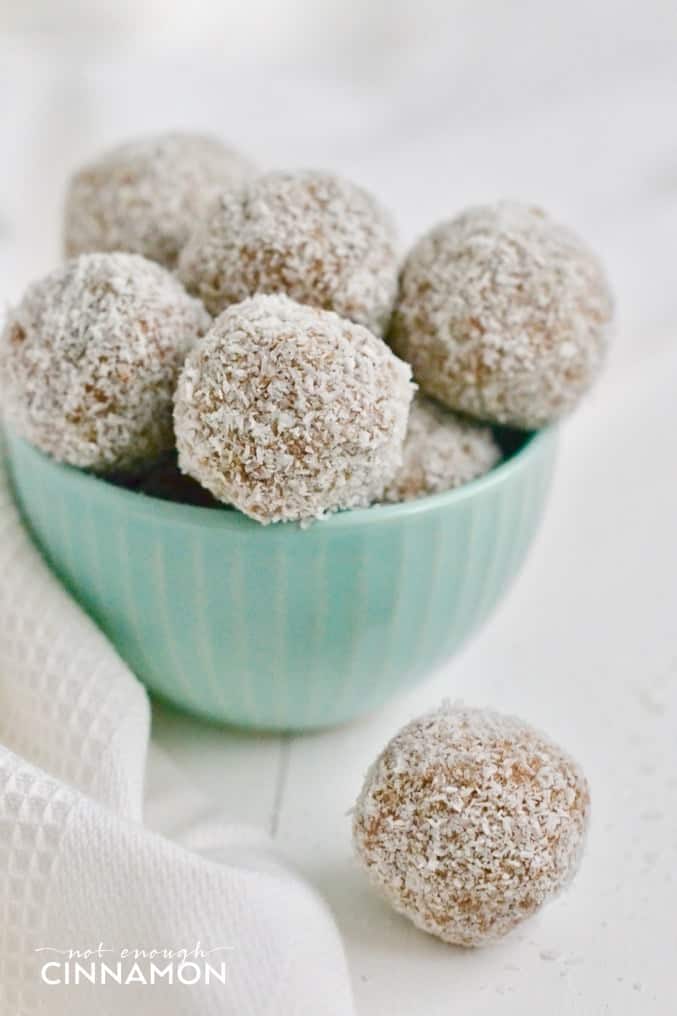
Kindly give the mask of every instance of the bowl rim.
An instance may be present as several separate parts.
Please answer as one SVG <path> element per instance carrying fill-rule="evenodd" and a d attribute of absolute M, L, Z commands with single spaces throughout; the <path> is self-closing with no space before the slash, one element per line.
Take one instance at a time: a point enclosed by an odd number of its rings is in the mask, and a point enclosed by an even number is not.
<path fill-rule="evenodd" d="M 169 501 L 116 485 L 99 476 L 55 460 L 13 432 L 5 424 L 2 436 L 9 447 L 9 463 L 13 466 L 12 446 L 20 448 L 22 455 L 30 457 L 38 468 L 52 473 L 59 481 L 77 489 L 89 499 L 107 502 L 135 515 L 152 516 L 154 522 L 203 528 L 217 528 L 243 531 L 276 532 L 299 531 L 303 526 L 299 521 L 264 525 L 236 510 L 224 506 L 224 510 Z M 474 480 L 448 491 L 394 504 L 378 504 L 334 513 L 304 529 L 325 532 L 393 521 L 459 505 L 505 483 L 543 453 L 554 450 L 557 438 L 558 424 L 551 424 L 542 429 L 529 433 L 522 447 L 485 474 Z"/>

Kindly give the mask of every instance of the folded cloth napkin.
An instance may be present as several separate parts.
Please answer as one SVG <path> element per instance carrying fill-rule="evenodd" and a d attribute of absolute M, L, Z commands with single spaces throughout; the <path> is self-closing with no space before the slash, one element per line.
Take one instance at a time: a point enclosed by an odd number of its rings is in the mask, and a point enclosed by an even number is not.
<path fill-rule="evenodd" d="M 278 861 L 264 835 L 218 821 L 197 792 L 186 790 L 166 759 L 155 758 L 150 818 L 165 836 L 142 824 L 144 776 L 149 734 L 149 708 L 145 692 L 105 638 L 58 583 L 31 544 L 12 501 L 4 462 L 0 453 L 0 1013 L 4 1016 L 36 1014 L 81 1016 L 155 1016 L 347 1016 L 354 1012 L 343 949 L 331 917 L 317 896 Z"/>

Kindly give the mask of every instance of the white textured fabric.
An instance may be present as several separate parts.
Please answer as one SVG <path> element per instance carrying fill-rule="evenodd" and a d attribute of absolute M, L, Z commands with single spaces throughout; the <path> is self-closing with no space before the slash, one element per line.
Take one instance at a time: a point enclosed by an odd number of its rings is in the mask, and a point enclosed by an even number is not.
<path fill-rule="evenodd" d="M 153 1016 L 314 1016 L 350 1016 L 353 1008 L 342 946 L 330 915 L 316 895 L 278 862 L 263 834 L 226 825 L 213 817 L 200 795 L 187 789 L 166 759 L 155 759 L 151 824 L 170 833 L 171 841 L 142 824 L 142 797 L 149 729 L 147 695 L 104 637 L 57 583 L 31 544 L 14 506 L 0 455 L 0 1015 Z M 108 965 L 120 958 L 121 949 L 192 949 L 198 944 L 226 963 L 226 983 L 201 980 L 193 986 L 165 983 L 46 985 L 41 979 L 42 965 L 50 959 L 60 964 L 46 975 L 51 980 L 64 980 L 67 955 L 39 950 L 107 949 Z M 139 963 L 143 977 L 150 979 L 150 966 Z"/>

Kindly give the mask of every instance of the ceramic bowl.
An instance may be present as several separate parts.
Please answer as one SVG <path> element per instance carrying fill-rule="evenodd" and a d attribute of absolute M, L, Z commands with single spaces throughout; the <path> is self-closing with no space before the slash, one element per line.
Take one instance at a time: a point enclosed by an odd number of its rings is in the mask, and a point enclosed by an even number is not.
<path fill-rule="evenodd" d="M 292 523 L 264 527 L 235 511 L 176 504 L 132 492 L 53 461 L 10 433 L 6 438 L 15 494 L 30 530 L 55 572 L 108 636 L 136 674 L 154 692 L 184 709 L 219 722 L 260 729 L 300 730 L 338 724 L 377 708 L 392 696 L 416 683 L 452 654 L 492 611 L 521 565 L 537 528 L 552 474 L 557 432 L 548 430 L 520 438 L 506 460 L 487 475 L 459 489 L 407 503 L 339 513 L 304 530 Z"/>

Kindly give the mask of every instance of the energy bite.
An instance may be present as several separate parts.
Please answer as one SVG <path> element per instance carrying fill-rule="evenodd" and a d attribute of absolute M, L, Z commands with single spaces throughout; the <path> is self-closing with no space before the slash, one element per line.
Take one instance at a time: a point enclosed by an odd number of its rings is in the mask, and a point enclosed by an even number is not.
<path fill-rule="evenodd" d="M 404 444 L 402 465 L 383 495 L 383 500 L 389 502 L 402 502 L 456 488 L 488 472 L 500 460 L 501 452 L 489 428 L 461 418 L 421 395 L 417 395 L 412 405 Z"/>
<path fill-rule="evenodd" d="M 215 321 L 207 335 L 191 352 L 181 373 L 175 399 L 174 420 L 180 468 L 206 487 L 218 500 L 232 505 L 262 523 L 319 518 L 337 509 L 365 506 L 380 497 L 400 466 L 410 403 L 414 392 L 410 368 L 395 357 L 391 350 L 368 330 L 333 313 L 304 306 L 282 296 L 257 296 L 229 308 Z"/>
<path fill-rule="evenodd" d="M 396 295 L 398 266 L 395 230 L 390 218 L 371 195 L 356 185 L 325 171 L 273 172 L 254 178 L 238 190 L 224 191 L 194 231 L 179 260 L 179 275 L 189 291 L 200 297 L 213 315 L 251 295 L 282 293 L 301 303 L 333 311 L 382 335 L 388 323 Z"/>
<path fill-rule="evenodd" d="M 70 182 L 65 206 L 64 243 L 67 257 L 94 251 L 127 251 L 141 254 L 170 268 L 174 268 L 180 250 L 185 244 L 196 220 L 205 214 L 207 207 L 221 190 L 241 184 L 254 170 L 249 161 L 214 137 L 193 133 L 164 133 L 134 140 L 111 150 L 78 171 Z"/>
<path fill-rule="evenodd" d="M 541 209 L 509 202 L 473 208 L 433 229 L 417 243 L 405 262 L 390 337 L 393 351 L 412 364 L 415 378 L 425 393 L 442 401 L 448 408 L 488 421 L 527 429 L 538 428 L 572 410 L 599 373 L 606 350 L 612 315 L 612 297 L 600 262 L 575 234 L 551 220 Z"/>
<path fill-rule="evenodd" d="M 356 854 L 376 887 L 395 908 L 419 928 L 455 945 L 480 946 L 501 938 L 560 891 L 574 875 L 581 858 L 590 809 L 589 790 L 584 776 L 574 761 L 546 737 L 518 719 L 487 710 L 445 704 L 410 723 L 392 739 L 370 769 L 354 811 L 353 835 Z"/>
<path fill-rule="evenodd" d="M 207 329 L 211 319 L 200 302 L 188 295 L 168 270 L 135 254 L 100 253 L 79 256 L 29 287 L 19 305 L 9 312 L 0 341 L 0 378 L 5 416 L 14 431 L 44 452 L 70 465 L 102 472 L 134 469 L 173 447 L 172 399 L 177 377 L 189 348 Z"/>

